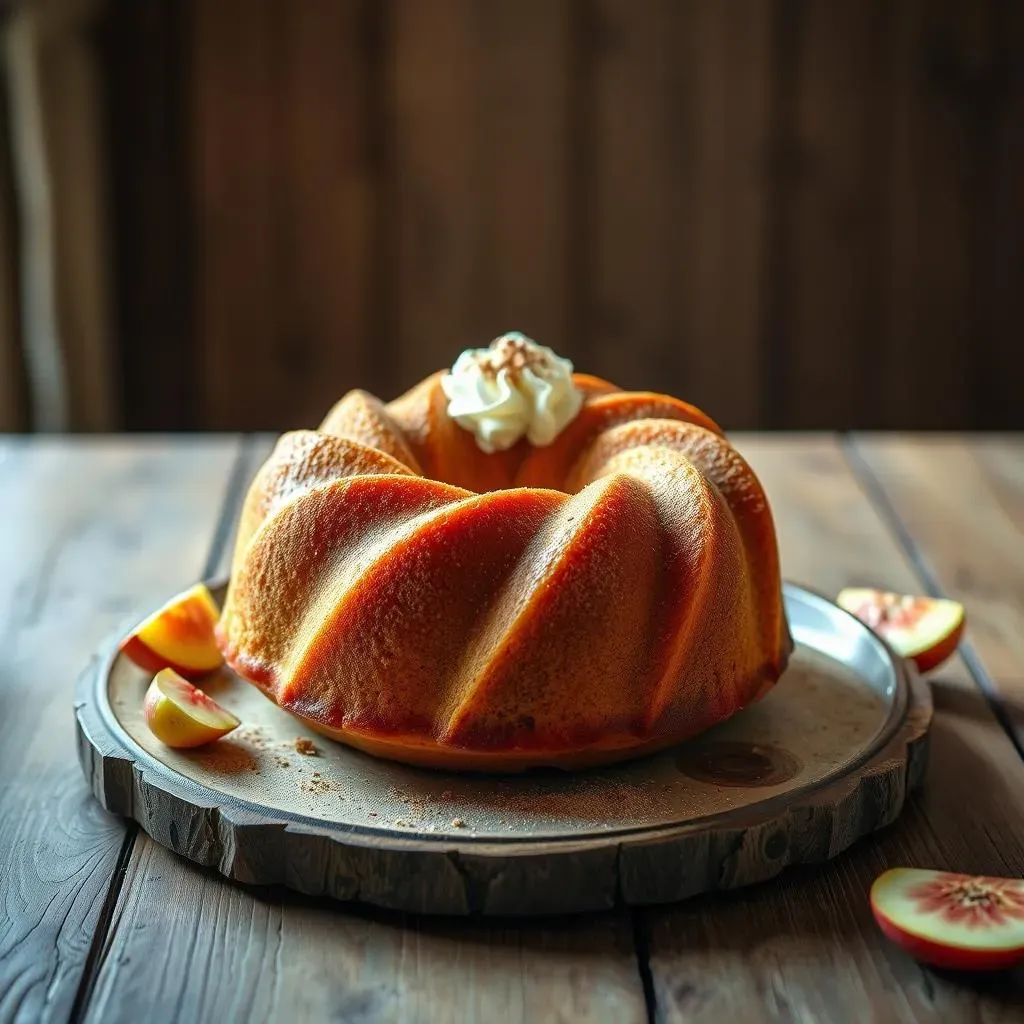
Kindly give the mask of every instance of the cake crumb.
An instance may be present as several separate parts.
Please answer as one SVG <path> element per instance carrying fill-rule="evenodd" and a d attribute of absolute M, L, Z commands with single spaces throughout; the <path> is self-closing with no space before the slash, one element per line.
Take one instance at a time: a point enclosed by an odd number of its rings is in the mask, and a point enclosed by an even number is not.
<path fill-rule="evenodd" d="M 286 759 L 280 756 L 276 756 L 275 761 L 277 765 L 283 768 L 286 768 L 290 766 L 290 762 Z"/>
<path fill-rule="evenodd" d="M 319 754 L 318 749 L 314 743 L 307 738 L 301 737 L 297 737 L 294 742 L 294 748 L 297 753 L 308 756 L 315 756 Z"/>
<path fill-rule="evenodd" d="M 457 828 L 464 828 L 465 824 L 464 820 L 460 818 L 454 818 L 451 822 L 452 827 Z"/>
<path fill-rule="evenodd" d="M 271 744 L 263 735 L 263 730 L 261 726 L 249 724 L 243 726 L 236 730 L 233 738 L 246 743 L 258 751 L 263 751 L 268 749 Z"/>
<path fill-rule="evenodd" d="M 325 794 L 331 792 L 340 793 L 344 787 L 339 782 L 320 776 L 319 773 L 315 773 L 310 778 L 299 783 L 299 787 L 302 791 L 317 794 Z"/>

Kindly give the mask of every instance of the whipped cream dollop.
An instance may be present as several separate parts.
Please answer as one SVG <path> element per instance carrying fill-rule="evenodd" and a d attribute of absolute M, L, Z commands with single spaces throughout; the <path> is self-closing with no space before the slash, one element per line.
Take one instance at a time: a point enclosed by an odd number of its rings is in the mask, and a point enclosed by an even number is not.
<path fill-rule="evenodd" d="M 577 415 L 583 402 L 582 392 L 573 384 L 573 363 L 518 332 L 512 332 L 495 339 L 488 348 L 465 350 L 448 373 L 441 378 L 441 387 L 449 400 L 447 413 L 460 427 L 474 434 L 478 446 L 486 453 L 508 450 L 523 436 L 534 446 L 548 446 Z"/>

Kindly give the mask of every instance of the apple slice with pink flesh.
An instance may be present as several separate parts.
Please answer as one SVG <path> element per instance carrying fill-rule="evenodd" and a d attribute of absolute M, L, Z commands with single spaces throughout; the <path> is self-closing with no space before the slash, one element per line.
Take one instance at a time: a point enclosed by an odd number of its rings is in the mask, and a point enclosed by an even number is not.
<path fill-rule="evenodd" d="M 955 652 L 964 629 L 965 615 L 963 606 L 955 601 L 920 596 L 902 595 L 867 588 L 849 588 L 841 591 L 837 599 L 839 606 L 857 617 L 889 643 L 898 654 L 913 661 L 922 673 L 938 666 Z"/>
<path fill-rule="evenodd" d="M 218 704 L 200 689 L 195 687 L 172 669 L 164 669 L 157 673 L 152 681 L 144 699 L 143 714 L 150 731 L 167 746 L 175 748 L 191 748 L 204 745 L 219 739 L 233 730 L 240 724 L 239 719 Z"/>
<path fill-rule="evenodd" d="M 219 668 L 223 660 L 214 635 L 214 629 L 220 613 L 215 601 L 204 584 L 198 584 L 174 598 L 139 624 L 121 643 L 120 650 L 143 670 L 153 673 L 169 667 L 187 678 L 197 678 Z"/>
<path fill-rule="evenodd" d="M 873 913 L 884 934 L 921 962 L 945 969 L 979 971 L 1005 968 L 1024 960 L 1024 880 L 965 875 L 926 869 L 895 868 L 882 874 L 873 884 L 870 896 Z"/>

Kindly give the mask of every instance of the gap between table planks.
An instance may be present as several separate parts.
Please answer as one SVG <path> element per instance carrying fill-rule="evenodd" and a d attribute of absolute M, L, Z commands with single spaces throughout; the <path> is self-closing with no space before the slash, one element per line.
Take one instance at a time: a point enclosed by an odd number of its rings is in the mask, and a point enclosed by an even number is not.
<path fill-rule="evenodd" d="M 1001 712 L 1020 749 L 1024 749 L 1024 439 L 995 435 L 977 437 L 860 435 L 848 441 L 855 465 L 884 495 L 888 514 L 911 548 L 911 554 L 931 593 L 959 600 L 966 608 L 970 633 L 962 651 L 978 681 Z"/>
<path fill-rule="evenodd" d="M 192 867 L 140 835 L 134 846 L 99 963 L 97 985 L 83 1015 L 92 1020 L 192 1018 L 262 1019 L 276 1009 L 301 1019 L 325 1010 L 350 1020 L 375 1020 L 391 1011 L 397 1019 L 464 1019 L 472 1014 L 541 1021 L 545 1011 L 601 1020 L 643 1020 L 646 1013 L 629 929 L 621 915 L 500 928 L 396 917 L 304 901 L 279 892 L 252 893 Z M 1020 1006 L 1020 977 L 1006 974 L 977 989 L 926 974 L 879 938 L 863 900 L 874 872 L 901 860 L 1011 873 L 1024 869 L 1020 826 L 997 839 L 991 834 L 1004 810 L 1020 818 L 1022 766 L 960 664 L 939 674 L 933 762 L 926 794 L 909 808 L 903 823 L 828 867 L 791 873 L 777 883 L 641 915 L 640 954 L 650 945 L 650 971 L 659 1019 L 760 1019 L 803 1014 L 825 1019 L 935 1019 L 941 1014 L 994 1014 Z M 776 510 L 787 574 L 831 593 L 843 583 L 875 582 L 909 590 L 921 586 L 856 483 L 833 440 L 740 441 L 765 481 Z M 983 773 L 975 790 L 966 769 L 972 764 Z"/>
<path fill-rule="evenodd" d="M 983 980 L 955 978 L 928 972 L 883 939 L 872 918 L 866 897 L 872 880 L 885 868 L 903 864 L 1003 875 L 1024 875 L 1024 765 L 959 658 L 940 670 L 932 680 L 936 709 L 925 788 L 891 829 L 862 842 L 830 865 L 787 872 L 776 882 L 647 912 L 651 972 L 659 1021 L 751 1021 L 789 1019 L 823 1021 L 905 1021 L 1021 1019 L 1024 1009 L 1024 975 L 1017 970 Z M 740 445 L 759 474 L 773 504 L 786 576 L 833 595 L 844 585 L 871 584 L 913 593 L 926 585 L 880 517 L 832 438 L 794 437 L 790 439 L 741 439 Z"/>
<path fill-rule="evenodd" d="M 0 656 L 0 852 L 0 1021 L 66 1020 L 70 1014 L 126 834 L 126 824 L 103 812 L 87 791 L 74 755 L 72 684 L 99 639 L 131 614 L 155 603 L 202 571 L 207 546 L 239 445 L 237 438 L 198 441 L 25 439 L 0 440 Z"/>

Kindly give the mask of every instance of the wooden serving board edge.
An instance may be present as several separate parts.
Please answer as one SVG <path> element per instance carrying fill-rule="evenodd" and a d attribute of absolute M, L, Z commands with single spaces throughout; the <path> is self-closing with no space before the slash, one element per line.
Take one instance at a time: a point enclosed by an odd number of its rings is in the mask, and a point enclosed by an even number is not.
<path fill-rule="evenodd" d="M 424 841 L 416 836 L 370 835 L 341 827 L 320 826 L 275 810 L 254 808 L 230 797 L 211 801 L 211 791 L 170 770 L 155 770 L 149 757 L 111 729 L 99 707 L 117 648 L 116 638 L 105 643 L 78 678 L 75 703 L 78 754 L 88 785 L 106 810 L 135 820 L 157 843 L 242 884 L 283 885 L 305 894 L 411 912 L 449 915 L 536 916 L 675 902 L 704 892 L 734 888 L 768 880 L 790 865 L 819 863 L 837 856 L 860 838 L 897 820 L 909 794 L 923 782 L 933 708 L 929 685 L 907 665 L 908 712 L 891 740 L 877 753 L 844 776 L 793 799 L 731 812 L 721 824 L 692 825 L 624 836 L 509 844 Z"/>

